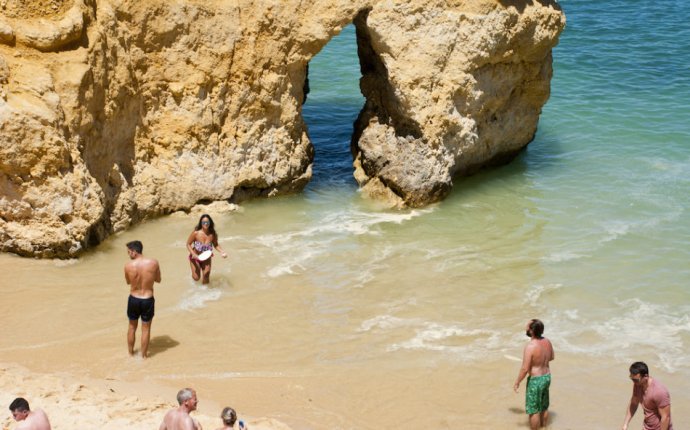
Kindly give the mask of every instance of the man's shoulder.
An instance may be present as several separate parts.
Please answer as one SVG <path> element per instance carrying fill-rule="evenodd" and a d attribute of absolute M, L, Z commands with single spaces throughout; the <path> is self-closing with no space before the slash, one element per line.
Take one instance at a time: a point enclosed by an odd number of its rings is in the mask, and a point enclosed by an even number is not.
<path fill-rule="evenodd" d="M 652 383 L 653 385 L 653 390 L 654 394 L 659 395 L 664 395 L 668 396 L 669 394 L 668 388 L 660 381 L 658 379 L 654 378 Z"/>
<path fill-rule="evenodd" d="M 154 258 L 149 258 L 147 257 L 142 259 L 141 263 L 143 266 L 152 267 L 157 267 L 160 265 L 159 264 L 158 260 Z"/>

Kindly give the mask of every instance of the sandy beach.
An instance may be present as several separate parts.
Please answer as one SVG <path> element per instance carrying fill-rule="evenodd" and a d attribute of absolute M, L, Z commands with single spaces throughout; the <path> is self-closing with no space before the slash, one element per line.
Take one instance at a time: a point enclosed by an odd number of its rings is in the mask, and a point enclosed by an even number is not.
<path fill-rule="evenodd" d="M 32 409 L 42 408 L 48 415 L 54 430 L 66 429 L 147 430 L 158 428 L 166 411 L 177 406 L 175 400 L 176 391 L 150 383 L 140 384 L 115 380 L 98 380 L 87 378 L 76 378 L 65 375 L 36 373 L 15 364 L 0 364 L 0 404 L 3 408 L 2 429 L 7 430 L 15 429 L 16 425 L 6 408 L 16 396 L 27 398 Z M 206 400 L 199 393 L 200 399 L 199 411 L 191 413 L 201 424 L 204 429 L 214 429 L 220 427 L 221 422 L 218 416 L 222 407 Z M 249 428 L 255 430 L 289 430 L 288 426 L 274 419 L 246 417 L 238 411 L 240 419 L 244 420 Z"/>

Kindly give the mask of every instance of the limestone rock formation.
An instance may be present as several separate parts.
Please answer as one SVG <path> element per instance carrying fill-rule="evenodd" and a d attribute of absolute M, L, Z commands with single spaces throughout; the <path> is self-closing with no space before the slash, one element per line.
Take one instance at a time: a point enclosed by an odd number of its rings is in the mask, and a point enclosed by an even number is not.
<path fill-rule="evenodd" d="M 525 146 L 534 136 L 541 108 L 548 98 L 551 73 L 551 52 L 566 21 L 554 0 L 300 0 L 263 1 L 189 0 L 0 0 L 0 249 L 26 256 L 68 257 L 145 218 L 190 208 L 199 203 L 299 192 L 310 179 L 313 151 L 301 113 L 309 61 L 347 24 L 356 23 L 362 73 L 361 88 L 367 100 L 356 125 L 352 143 L 356 179 L 367 193 L 399 206 L 420 206 L 442 199 L 451 190 L 453 177 L 508 158 Z"/>

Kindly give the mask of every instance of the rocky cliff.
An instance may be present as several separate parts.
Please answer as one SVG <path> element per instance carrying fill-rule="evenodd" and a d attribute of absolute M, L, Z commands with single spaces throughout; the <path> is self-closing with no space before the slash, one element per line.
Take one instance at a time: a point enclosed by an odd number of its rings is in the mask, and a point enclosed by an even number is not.
<path fill-rule="evenodd" d="M 255 196 L 272 196 L 300 191 L 310 179 L 313 151 L 301 113 L 309 61 L 346 25 L 355 22 L 362 75 L 361 88 L 367 101 L 357 120 L 352 141 L 355 177 L 366 193 L 396 206 L 420 206 L 442 199 L 451 190 L 453 177 L 509 158 L 533 139 L 540 111 L 550 94 L 551 52 L 566 21 L 560 7 L 552 0 L 131 0 L 0 0 L 0 249 L 26 256 L 69 257 L 144 218 L 189 208 L 198 203 L 219 200 L 239 201 Z"/>

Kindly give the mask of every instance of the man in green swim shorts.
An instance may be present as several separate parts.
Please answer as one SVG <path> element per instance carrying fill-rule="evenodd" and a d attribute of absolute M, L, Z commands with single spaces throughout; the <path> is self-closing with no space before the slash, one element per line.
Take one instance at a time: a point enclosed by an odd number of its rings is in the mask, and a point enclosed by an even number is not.
<path fill-rule="evenodd" d="M 551 378 L 549 362 L 555 358 L 551 342 L 543 336 L 544 325 L 539 319 L 532 319 L 527 323 L 526 334 L 531 339 L 524 348 L 522 364 L 514 385 L 514 391 L 517 393 L 522 380 L 527 376 L 526 401 L 525 411 L 529 416 L 530 430 L 536 430 L 547 425 L 549 401 L 549 390 Z"/>

